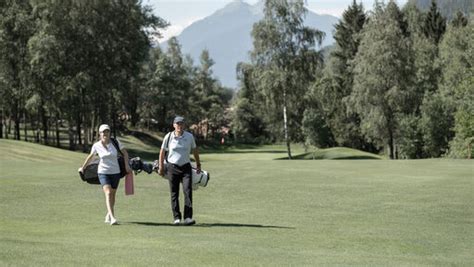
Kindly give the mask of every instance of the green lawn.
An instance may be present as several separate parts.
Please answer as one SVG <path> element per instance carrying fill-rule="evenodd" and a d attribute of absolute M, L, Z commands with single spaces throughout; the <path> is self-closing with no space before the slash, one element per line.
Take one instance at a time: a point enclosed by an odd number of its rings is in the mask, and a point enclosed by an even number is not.
<path fill-rule="evenodd" d="M 251 266 L 351 265 L 394 266 L 405 265 L 474 266 L 474 161 L 437 159 L 429 160 L 273 160 L 287 156 L 283 146 L 235 148 L 224 151 L 208 151 L 202 155 L 203 168 L 211 172 L 209 186 L 194 192 L 194 206 L 197 225 L 190 227 L 170 226 L 172 220 L 167 182 L 156 175 L 139 174 L 135 178 L 135 196 L 125 196 L 122 181 L 118 194 L 116 212 L 121 225 L 110 226 L 103 223 L 105 212 L 104 196 L 99 187 L 83 183 L 75 172 L 87 155 L 23 142 L 0 139 L 0 266 L 90 265 L 105 266 Z M 121 140 L 137 155 L 142 151 L 146 158 L 152 159 L 159 149 L 128 135 Z M 304 154 L 303 148 L 295 147 L 295 154 Z"/>

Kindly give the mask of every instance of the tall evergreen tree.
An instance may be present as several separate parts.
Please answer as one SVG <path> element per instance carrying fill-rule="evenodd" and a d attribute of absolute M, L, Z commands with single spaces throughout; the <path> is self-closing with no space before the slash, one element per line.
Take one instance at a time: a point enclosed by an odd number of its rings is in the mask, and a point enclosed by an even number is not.
<path fill-rule="evenodd" d="M 158 122 L 159 129 L 163 131 L 168 131 L 170 126 L 170 122 L 174 116 L 178 114 L 184 116 L 189 115 L 190 108 L 187 101 L 190 97 L 191 91 L 191 83 L 188 71 L 181 50 L 181 46 L 176 38 L 174 37 L 169 40 L 169 46 L 167 52 L 158 57 L 153 68 L 155 70 L 148 83 L 150 90 L 148 96 L 154 108 L 153 116 Z"/>
<path fill-rule="evenodd" d="M 206 49 L 202 51 L 200 58 L 200 64 L 197 68 L 193 80 L 193 91 L 194 99 L 191 101 L 192 105 L 196 107 L 193 116 L 197 116 L 197 122 L 205 121 L 206 125 L 205 129 L 215 132 L 218 126 L 220 126 L 223 120 L 223 111 L 227 101 L 223 97 L 224 92 L 222 87 L 218 81 L 213 76 L 212 67 L 214 62 L 210 56 L 209 51 Z M 204 133 L 204 137 L 207 138 L 208 132 Z"/>
<path fill-rule="evenodd" d="M 429 12 L 427 14 L 424 22 L 423 29 L 425 36 L 432 39 L 437 44 L 438 44 L 446 29 L 446 20 L 441 14 L 438 9 L 437 4 L 435 0 L 432 0 Z"/>
<path fill-rule="evenodd" d="M 455 16 L 451 22 L 451 24 L 455 27 L 463 27 L 467 26 L 469 21 L 467 17 L 460 11 L 458 11 Z"/>
<path fill-rule="evenodd" d="M 394 0 L 389 0 L 389 1 L 386 7 L 386 11 L 387 15 L 393 18 L 397 21 L 402 33 L 406 37 L 410 36 L 410 35 L 407 18 L 405 16 L 404 12 L 401 11 L 397 4 Z"/>

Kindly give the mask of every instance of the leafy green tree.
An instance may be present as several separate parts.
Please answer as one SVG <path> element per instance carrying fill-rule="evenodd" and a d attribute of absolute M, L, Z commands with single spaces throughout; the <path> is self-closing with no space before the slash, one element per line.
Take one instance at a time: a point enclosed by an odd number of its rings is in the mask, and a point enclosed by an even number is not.
<path fill-rule="evenodd" d="M 29 102 L 33 112 L 38 114 L 42 126 L 43 136 L 43 140 L 45 144 L 49 144 L 49 138 L 48 134 L 51 122 L 55 120 L 56 142 L 56 146 L 60 146 L 58 121 L 62 118 L 62 110 L 67 110 L 67 107 L 63 109 L 61 105 L 64 95 L 64 83 L 66 80 L 64 77 L 65 68 L 67 65 L 66 56 L 68 47 L 68 43 L 64 36 L 71 29 L 67 16 L 70 6 L 63 3 L 54 3 L 46 1 L 35 5 L 33 15 L 37 23 L 37 28 L 33 36 L 29 39 L 28 46 L 28 56 L 30 68 L 30 78 L 32 91 L 33 95 L 31 101 Z"/>
<path fill-rule="evenodd" d="M 320 79 L 313 85 L 314 95 L 314 101 L 318 102 L 319 112 L 325 114 L 324 117 L 338 144 L 361 149 L 367 148 L 363 136 L 360 131 L 360 120 L 357 114 L 353 112 L 348 112 L 347 104 L 343 99 L 351 94 L 353 85 L 353 67 L 352 62 L 358 50 L 360 42 L 360 33 L 366 20 L 362 4 L 358 4 L 354 1 L 344 12 L 341 21 L 335 27 L 336 30 L 334 36 L 336 41 L 336 45 L 327 63 Z M 310 113 L 304 113 L 313 118 L 316 116 Z M 307 118 L 307 122 L 314 119 Z M 312 132 L 309 128 L 306 132 Z"/>
<path fill-rule="evenodd" d="M 420 106 L 423 95 L 426 92 L 433 92 L 437 90 L 438 85 L 438 81 L 441 74 L 441 70 L 437 63 L 438 53 L 438 49 L 436 45 L 432 40 L 416 34 L 413 39 L 414 60 L 415 68 L 415 90 L 413 93 L 412 99 L 416 99 L 414 104 L 418 107 Z"/>
<path fill-rule="evenodd" d="M 450 114 L 449 118 L 454 122 L 449 125 L 454 130 L 455 136 L 450 145 L 450 155 L 456 157 L 461 157 L 465 158 L 468 154 L 468 147 L 472 145 L 474 133 L 473 131 L 474 117 L 473 107 L 474 91 L 473 79 L 474 73 L 474 68 L 472 62 L 474 62 L 474 44 L 472 41 L 474 38 L 474 31 L 473 22 L 471 21 L 468 26 L 464 27 L 449 26 L 447 31 L 439 47 L 440 53 L 439 61 L 443 69 L 442 79 L 440 85 L 440 93 L 447 98 L 452 99 L 454 112 Z"/>
<path fill-rule="evenodd" d="M 263 119 L 264 117 L 264 111 L 262 108 L 263 96 L 257 89 L 255 84 L 257 79 L 253 76 L 254 70 L 254 66 L 246 63 L 239 63 L 237 67 L 237 78 L 240 82 L 240 89 L 233 107 L 232 121 L 231 123 L 235 138 L 238 142 L 257 143 L 265 141 L 265 139 L 269 138 L 269 134 L 266 129 L 266 125 Z"/>
<path fill-rule="evenodd" d="M 424 157 L 423 148 L 423 134 L 420 125 L 420 116 L 412 113 L 404 116 L 401 116 L 399 124 L 399 129 L 398 150 L 399 157 L 407 159 L 422 158 Z"/>
<path fill-rule="evenodd" d="M 422 130 L 421 123 L 421 107 L 425 97 L 432 97 L 434 92 L 438 90 L 438 82 L 441 72 L 439 65 L 436 64 L 437 58 L 437 47 L 434 41 L 415 31 L 410 37 L 413 49 L 413 67 L 414 79 L 409 86 L 410 89 L 406 92 L 406 102 L 405 100 L 407 114 L 400 114 L 400 121 L 398 139 L 398 149 L 402 158 L 421 158 L 425 156 Z"/>
<path fill-rule="evenodd" d="M 459 27 L 449 26 L 439 45 L 439 56 L 436 63 L 440 66 L 441 72 L 438 89 L 434 94 L 427 94 L 423 100 L 421 124 L 424 140 L 425 153 L 430 157 L 438 157 L 447 154 L 450 141 L 453 150 L 450 154 L 454 156 L 458 156 L 462 154 L 466 155 L 468 141 L 470 137 L 469 123 L 466 121 L 472 120 L 468 106 L 472 105 L 471 98 L 472 91 L 469 85 L 472 75 L 472 63 L 474 59 L 472 55 L 472 44 L 473 32 L 471 27 Z M 453 138 L 457 140 L 452 142 Z"/>
<path fill-rule="evenodd" d="M 158 45 L 157 47 L 150 49 L 147 59 L 143 64 L 140 74 L 142 81 L 140 84 L 141 92 L 139 96 L 139 105 L 138 112 L 141 119 L 138 126 L 142 126 L 149 130 L 154 125 L 152 124 L 156 119 L 158 114 L 155 114 L 158 95 L 158 88 L 152 86 L 154 77 L 158 67 L 158 63 L 161 57 L 166 56 Z"/>
<path fill-rule="evenodd" d="M 411 36 L 416 35 L 422 35 L 423 33 L 423 27 L 425 20 L 425 18 L 426 14 L 419 10 L 415 4 L 411 2 L 407 2 L 402 9 L 407 25 L 408 32 L 409 32 Z"/>
<path fill-rule="evenodd" d="M 16 1 L 10 0 L 0 2 L 0 79 L 2 84 L 0 96 L 10 101 L 2 101 L 2 108 L 7 113 L 13 117 L 14 124 L 14 138 L 20 140 L 20 121 L 24 112 L 24 106 L 29 95 L 28 84 L 28 72 L 27 43 L 34 30 L 34 23 L 31 14 L 32 8 L 28 0 L 20 0 Z"/>
<path fill-rule="evenodd" d="M 427 92 L 424 98 L 423 104 L 421 107 L 421 120 L 420 122 L 423 135 L 424 151 L 428 157 L 439 157 L 443 155 L 447 152 L 449 141 L 455 136 L 452 128 L 454 123 L 454 119 L 453 115 L 455 111 L 453 97 L 448 97 L 439 92 L 433 93 Z"/>
<path fill-rule="evenodd" d="M 450 151 L 449 156 L 460 158 L 473 158 L 474 130 L 474 69 L 472 66 L 469 72 L 470 72 L 470 76 L 460 84 L 456 91 L 456 93 L 458 100 L 457 110 L 454 117 L 455 120 L 454 125 L 455 138 L 449 143 Z"/>
<path fill-rule="evenodd" d="M 357 54 L 354 60 L 354 85 L 352 93 L 348 99 L 352 111 L 357 112 L 361 119 L 361 130 L 368 140 L 387 148 L 390 158 L 395 158 L 395 151 L 396 137 L 399 124 L 399 114 L 405 111 L 406 105 L 404 104 L 409 86 L 412 79 L 411 74 L 410 49 L 408 39 L 403 37 L 402 31 L 396 18 L 389 16 L 380 3 L 376 3 L 375 10 L 362 32 L 362 40 Z"/>
<path fill-rule="evenodd" d="M 254 49 L 251 53 L 251 59 L 254 66 L 254 77 L 259 77 L 256 86 L 265 96 L 265 104 L 269 112 L 279 116 L 284 120 L 282 125 L 287 148 L 288 156 L 291 160 L 291 152 L 290 141 L 297 139 L 299 133 L 295 129 L 300 129 L 303 111 L 301 103 L 306 91 L 309 87 L 310 82 L 314 81 L 314 75 L 317 69 L 321 64 L 321 55 L 314 48 L 316 43 L 320 44 L 324 34 L 318 30 L 305 27 L 303 21 L 306 10 L 302 0 L 292 1 L 276 1 L 266 0 L 263 19 L 255 24 L 252 31 Z M 277 124 L 278 121 L 271 121 Z"/>
<path fill-rule="evenodd" d="M 136 119 L 138 91 L 130 85 L 136 78 L 150 46 L 152 34 L 149 29 L 156 30 L 167 25 L 163 20 L 151 14 L 151 8 L 141 5 L 139 1 L 131 0 L 114 2 L 102 1 L 34 1 L 38 29 L 30 42 L 29 50 L 33 85 L 43 101 L 39 106 L 42 114 L 46 114 L 46 110 L 55 117 L 56 122 L 62 117 L 66 117 L 69 123 L 70 149 L 74 148 L 74 131 L 72 126 L 76 124 L 76 133 L 81 144 L 81 125 L 85 134 L 84 150 L 94 137 L 94 131 L 99 123 L 107 122 L 119 126 L 116 120 L 118 111 L 127 111 Z M 47 140 L 47 119 L 43 119 L 44 140 Z M 56 136 L 58 145 L 58 128 L 56 123 Z"/>
<path fill-rule="evenodd" d="M 326 147 L 330 147 L 335 145 L 334 137 L 322 114 L 318 108 L 309 107 L 305 109 L 303 116 L 302 127 L 302 131 L 306 138 L 305 143 L 312 146 L 325 148 Z"/>
<path fill-rule="evenodd" d="M 117 77 L 113 80 L 117 81 L 116 88 L 121 93 L 121 97 L 116 104 L 118 110 L 122 109 L 131 115 L 133 126 L 139 119 L 138 108 L 140 91 L 135 82 L 139 76 L 142 64 L 146 59 L 152 43 L 152 38 L 161 36 L 158 30 L 167 27 L 168 23 L 159 17 L 153 15 L 153 11 L 150 6 L 142 6 L 141 1 L 135 0 L 133 1 L 119 1 L 117 10 L 111 16 L 116 17 L 114 34 L 116 37 L 117 48 L 113 51 L 121 51 L 115 54 L 114 60 L 118 63 Z M 123 14 L 126 14 L 126 19 L 122 18 Z M 123 107 L 119 105 L 122 103 Z"/>

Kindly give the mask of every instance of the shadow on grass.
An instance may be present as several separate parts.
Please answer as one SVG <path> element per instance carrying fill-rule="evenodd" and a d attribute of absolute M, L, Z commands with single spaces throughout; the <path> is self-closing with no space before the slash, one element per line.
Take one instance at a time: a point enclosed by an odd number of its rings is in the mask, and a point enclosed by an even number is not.
<path fill-rule="evenodd" d="M 229 149 L 230 150 L 203 150 L 199 152 L 202 154 L 217 154 L 221 153 L 230 154 L 250 154 L 269 153 L 285 153 L 285 151 L 279 150 L 257 150 L 259 151 L 245 150 L 237 151 Z"/>
<path fill-rule="evenodd" d="M 310 155 L 313 153 L 306 153 L 298 155 L 292 157 L 292 159 L 297 160 L 325 160 L 323 159 L 339 160 L 380 160 L 380 158 L 376 156 L 366 155 L 346 155 L 348 156 L 343 155 L 331 157 L 326 156 L 322 155 Z M 277 158 L 274 160 L 288 160 L 288 157 L 282 157 L 281 158 Z"/>
<path fill-rule="evenodd" d="M 248 144 L 231 144 L 227 145 L 200 143 L 203 141 L 197 140 L 200 153 L 206 154 L 209 153 L 227 153 L 231 154 L 254 153 L 284 153 L 287 151 L 283 149 L 262 148 L 262 145 Z"/>
<path fill-rule="evenodd" d="M 201 224 L 199 223 L 192 226 L 193 227 L 241 227 L 260 228 L 264 228 L 285 229 L 295 229 L 294 227 L 276 226 L 268 225 L 252 224 L 248 224 L 226 223 L 216 223 L 212 224 L 204 223 Z M 173 227 L 186 226 L 184 225 L 175 225 L 171 223 L 166 223 L 144 222 L 130 222 L 131 224 L 135 224 L 149 226 L 169 226 Z"/>

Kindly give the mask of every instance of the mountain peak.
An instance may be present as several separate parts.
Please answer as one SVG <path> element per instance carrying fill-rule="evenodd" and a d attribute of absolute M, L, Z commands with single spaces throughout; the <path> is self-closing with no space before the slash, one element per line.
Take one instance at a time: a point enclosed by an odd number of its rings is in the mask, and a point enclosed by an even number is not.
<path fill-rule="evenodd" d="M 233 1 L 224 6 L 223 8 L 215 12 L 215 14 L 220 15 L 238 12 L 241 10 L 249 10 L 249 9 L 251 6 L 242 0 L 233 0 Z"/>
<path fill-rule="evenodd" d="M 236 67 L 239 62 L 249 62 L 249 53 L 253 48 L 253 40 L 251 34 L 253 25 L 263 17 L 263 9 L 265 1 L 261 0 L 252 5 L 248 4 L 245 0 L 234 0 L 222 8 L 211 15 L 188 26 L 178 37 L 180 43 L 184 54 L 190 54 L 193 59 L 198 62 L 203 49 L 207 49 L 211 57 L 215 62 L 213 69 L 215 77 L 219 79 L 224 86 L 237 88 L 238 84 L 236 77 Z M 309 11 L 304 22 L 306 26 L 319 29 L 327 34 L 325 38 L 322 46 L 331 45 L 334 41 L 332 37 L 333 25 L 337 23 L 338 18 L 330 16 L 321 16 Z"/>

